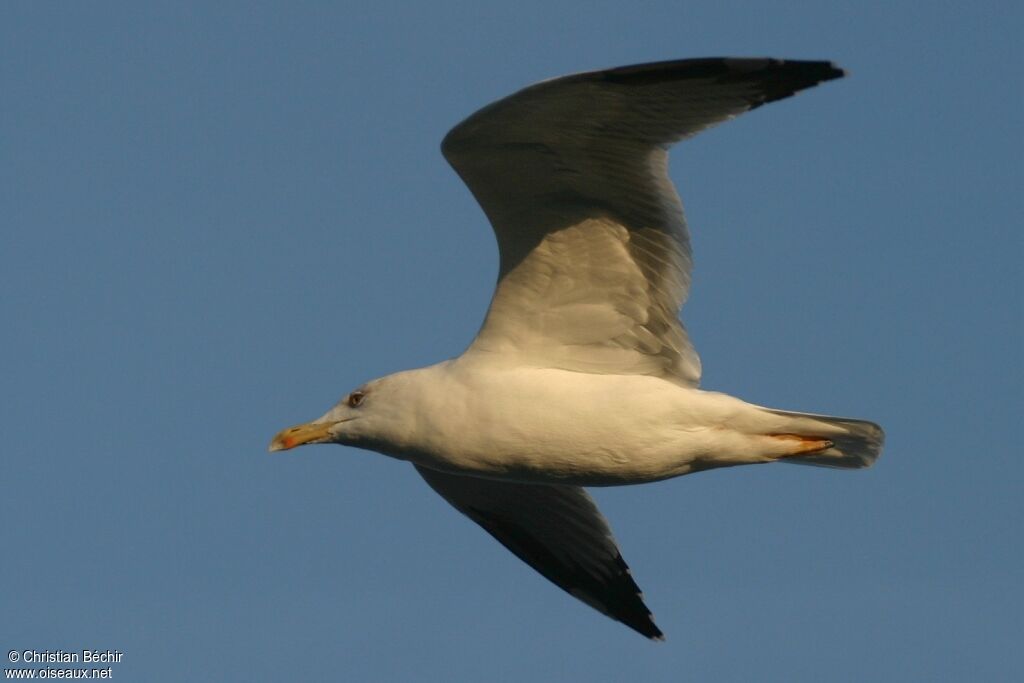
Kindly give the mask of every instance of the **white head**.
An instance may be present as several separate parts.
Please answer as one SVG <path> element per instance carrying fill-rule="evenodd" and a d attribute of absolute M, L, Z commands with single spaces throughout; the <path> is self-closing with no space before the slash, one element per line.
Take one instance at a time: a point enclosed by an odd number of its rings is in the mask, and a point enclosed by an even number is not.
<path fill-rule="evenodd" d="M 410 380 L 415 371 L 408 371 L 387 376 L 367 383 L 352 391 L 320 418 L 282 430 L 271 441 L 269 451 L 274 452 L 309 444 L 336 443 L 386 452 L 398 449 L 407 440 L 410 427 L 410 412 L 414 412 L 416 399 L 415 382 Z"/>

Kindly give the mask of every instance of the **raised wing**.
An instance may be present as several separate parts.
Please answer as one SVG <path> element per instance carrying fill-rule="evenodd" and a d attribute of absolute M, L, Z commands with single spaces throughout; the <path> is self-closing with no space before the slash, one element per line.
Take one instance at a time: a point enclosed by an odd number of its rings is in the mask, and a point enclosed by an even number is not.
<path fill-rule="evenodd" d="M 619 551 L 607 523 L 584 488 L 558 485 L 541 485 L 480 479 L 444 473 L 417 466 L 417 470 L 431 487 L 457 509 L 478 524 L 521 559 L 571 595 L 649 638 L 663 639 L 662 633 L 654 623 L 650 611 L 643 602 L 641 593 Z"/>
<path fill-rule="evenodd" d="M 844 74 L 829 62 L 713 58 L 662 62 L 573 75 L 539 83 L 483 108 L 455 127 L 445 138 L 441 150 L 475 196 L 493 225 L 500 251 L 499 280 L 485 322 L 469 353 L 498 352 L 525 364 L 597 373 L 654 375 L 695 387 L 700 379 L 700 361 L 678 317 L 690 284 L 691 252 L 681 202 L 667 174 L 667 149 L 672 143 L 756 107 Z"/>

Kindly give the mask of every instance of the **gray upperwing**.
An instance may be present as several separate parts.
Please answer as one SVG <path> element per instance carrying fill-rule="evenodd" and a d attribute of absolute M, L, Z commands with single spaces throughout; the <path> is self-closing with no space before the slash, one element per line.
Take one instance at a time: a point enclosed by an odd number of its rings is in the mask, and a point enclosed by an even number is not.
<path fill-rule="evenodd" d="M 621 555 L 607 523 L 592 499 L 582 487 L 530 484 L 483 479 L 449 474 L 416 466 L 418 472 L 434 490 L 458 510 L 470 518 L 521 559 L 568 593 L 649 638 L 663 640 L 663 634 L 655 624 L 640 591 Z"/>

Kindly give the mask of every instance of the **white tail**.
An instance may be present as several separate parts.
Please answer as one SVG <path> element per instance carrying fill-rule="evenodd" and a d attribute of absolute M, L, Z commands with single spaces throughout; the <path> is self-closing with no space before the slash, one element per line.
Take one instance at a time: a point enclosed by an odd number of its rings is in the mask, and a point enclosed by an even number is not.
<path fill-rule="evenodd" d="M 770 409 L 768 411 L 776 415 L 793 419 L 792 432 L 803 437 L 827 440 L 833 444 L 830 448 L 803 455 L 788 456 L 778 461 L 787 463 L 852 469 L 864 468 L 873 464 L 880 454 L 884 443 L 884 433 L 879 425 L 865 420 Z"/>

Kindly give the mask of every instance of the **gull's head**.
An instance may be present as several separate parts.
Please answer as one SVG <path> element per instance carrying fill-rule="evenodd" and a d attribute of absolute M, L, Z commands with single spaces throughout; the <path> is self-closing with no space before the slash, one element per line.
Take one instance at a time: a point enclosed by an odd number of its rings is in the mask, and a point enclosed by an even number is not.
<path fill-rule="evenodd" d="M 329 443 L 354 444 L 364 432 L 367 422 L 372 422 L 369 418 L 373 413 L 373 406 L 380 398 L 376 387 L 365 385 L 345 395 L 330 411 L 318 419 L 284 429 L 274 436 L 269 446 L 269 452 L 287 450 L 303 445 Z"/>
<path fill-rule="evenodd" d="M 332 443 L 361 447 L 386 452 L 394 445 L 406 441 L 415 422 L 408 417 L 416 413 L 421 392 L 420 388 L 429 382 L 422 369 L 398 373 L 369 382 L 350 392 L 325 414 L 313 421 L 286 428 L 275 435 L 268 448 L 272 452 L 288 450 L 302 445 Z"/>

